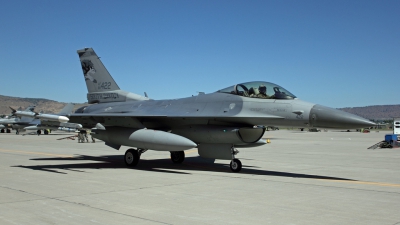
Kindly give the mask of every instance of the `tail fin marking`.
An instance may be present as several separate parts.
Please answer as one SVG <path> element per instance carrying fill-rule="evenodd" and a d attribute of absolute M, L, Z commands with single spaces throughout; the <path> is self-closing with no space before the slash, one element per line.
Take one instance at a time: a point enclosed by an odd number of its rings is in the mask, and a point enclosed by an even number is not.
<path fill-rule="evenodd" d="M 87 98 L 89 103 L 121 102 L 130 101 L 137 101 L 148 100 L 150 98 L 121 90 L 107 70 L 101 61 L 92 48 L 85 48 L 77 51 L 79 56 L 83 73 L 88 91 Z"/>
<path fill-rule="evenodd" d="M 120 90 L 119 86 L 118 86 L 97 55 L 92 48 L 85 48 L 77 51 L 80 59 L 81 65 L 85 80 L 89 93 L 94 92 L 102 92 L 107 91 Z"/>

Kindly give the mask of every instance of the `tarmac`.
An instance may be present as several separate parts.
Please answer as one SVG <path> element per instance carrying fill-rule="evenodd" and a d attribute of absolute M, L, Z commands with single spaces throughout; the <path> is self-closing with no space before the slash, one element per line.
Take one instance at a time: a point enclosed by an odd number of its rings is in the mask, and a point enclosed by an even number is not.
<path fill-rule="evenodd" d="M 216 160 L 214 164 L 199 157 L 196 149 L 186 150 L 186 160 L 180 165 L 173 164 L 169 157 L 169 152 L 148 151 L 143 154 L 137 168 L 126 168 L 122 157 L 128 147 L 122 147 L 120 152 L 106 146 L 104 142 L 84 143 L 69 139 L 57 140 L 74 134 L 57 132 L 46 135 L 30 135 L 0 134 L 0 224 L 188 224 L 374 224 L 394 225 L 400 223 L 400 148 L 371 150 L 367 148 L 382 140 L 390 131 L 365 133 L 332 131 L 322 132 L 302 132 L 298 130 L 267 131 L 264 137 L 272 142 L 260 147 L 241 149 L 237 156 L 244 166 L 240 173 L 231 173 L 228 160 Z"/>

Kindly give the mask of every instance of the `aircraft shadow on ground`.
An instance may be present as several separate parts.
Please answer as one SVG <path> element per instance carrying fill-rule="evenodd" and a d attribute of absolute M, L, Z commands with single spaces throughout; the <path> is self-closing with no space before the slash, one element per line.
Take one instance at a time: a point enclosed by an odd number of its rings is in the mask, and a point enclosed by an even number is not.
<path fill-rule="evenodd" d="M 85 155 L 81 155 L 70 158 L 57 157 L 51 158 L 35 158 L 30 160 L 41 161 L 59 161 L 70 162 L 66 164 L 36 165 L 28 166 L 20 165 L 15 167 L 25 168 L 35 170 L 65 174 L 69 171 L 80 172 L 85 172 L 84 169 L 128 169 L 145 171 L 178 174 L 191 174 L 191 171 L 202 171 L 228 173 L 232 173 L 229 167 L 229 163 L 224 164 L 216 163 L 212 163 L 198 156 L 194 157 L 186 157 L 184 162 L 181 164 L 173 164 L 169 158 L 163 159 L 141 159 L 139 163 L 136 167 L 130 168 L 126 167 L 122 155 L 89 156 Z M 241 174 L 258 175 L 280 177 L 302 178 L 311 179 L 341 180 L 346 181 L 356 181 L 351 179 L 318 175 L 284 172 L 264 170 L 255 169 L 255 167 L 244 165 L 240 173 Z M 72 162 L 82 162 L 80 163 L 70 163 Z"/>

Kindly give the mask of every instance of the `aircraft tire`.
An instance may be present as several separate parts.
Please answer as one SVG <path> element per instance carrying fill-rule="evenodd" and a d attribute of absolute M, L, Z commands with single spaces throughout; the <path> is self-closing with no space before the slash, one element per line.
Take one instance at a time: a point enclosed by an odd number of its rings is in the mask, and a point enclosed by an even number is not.
<path fill-rule="evenodd" d="M 138 164 L 140 157 L 140 156 L 139 152 L 135 149 L 128 149 L 125 154 L 124 158 L 125 164 L 129 167 L 134 167 Z"/>
<path fill-rule="evenodd" d="M 47 135 L 48 135 L 48 131 L 46 130 L 44 130 L 44 134 Z"/>
<path fill-rule="evenodd" d="M 41 130 L 37 130 L 37 134 L 40 135 L 41 134 Z"/>
<path fill-rule="evenodd" d="M 6 130 L 7 133 L 11 133 L 11 130 L 9 129 Z"/>
<path fill-rule="evenodd" d="M 4 133 L 4 129 L 1 129 L 1 133 Z"/>
<path fill-rule="evenodd" d="M 185 154 L 184 151 L 171 151 L 170 154 L 171 159 L 173 163 L 178 164 L 179 164 L 183 162 L 185 158 Z"/>
<path fill-rule="evenodd" d="M 238 159 L 233 159 L 230 163 L 230 169 L 234 172 L 240 172 L 240 171 L 242 168 L 242 164 L 240 160 Z"/>

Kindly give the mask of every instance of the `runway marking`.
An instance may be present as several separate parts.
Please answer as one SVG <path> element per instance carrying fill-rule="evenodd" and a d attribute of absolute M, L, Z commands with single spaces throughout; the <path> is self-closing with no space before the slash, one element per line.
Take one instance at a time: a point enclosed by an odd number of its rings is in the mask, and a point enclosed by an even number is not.
<path fill-rule="evenodd" d="M 400 187 L 400 184 L 385 183 L 377 182 L 360 181 L 343 180 L 333 180 L 321 179 L 317 179 L 320 180 L 332 182 L 336 182 L 347 183 L 361 184 L 377 186 L 396 187 Z"/>
<path fill-rule="evenodd" d="M 14 150 L 0 149 L 0 152 L 6 152 L 19 153 L 23 154 L 38 155 L 42 155 L 56 157 L 68 158 L 72 158 L 75 156 L 69 155 L 54 154 L 48 153 L 32 152 L 16 150 Z"/>

